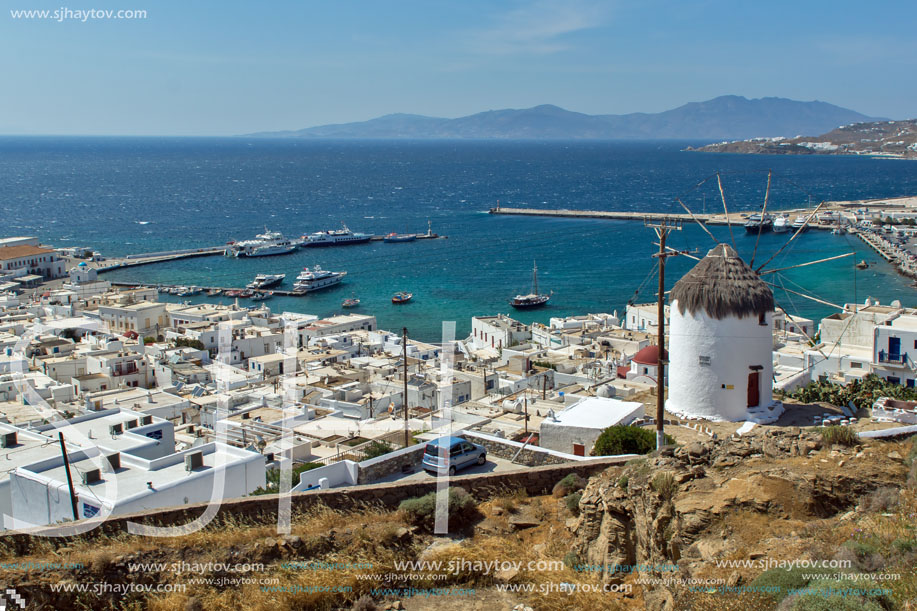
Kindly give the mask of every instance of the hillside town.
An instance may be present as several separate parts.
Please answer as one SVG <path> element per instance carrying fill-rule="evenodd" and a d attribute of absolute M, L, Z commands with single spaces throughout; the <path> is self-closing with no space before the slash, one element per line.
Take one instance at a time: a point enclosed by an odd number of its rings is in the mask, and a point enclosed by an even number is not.
<path fill-rule="evenodd" d="M 425 343 L 398 331 L 379 329 L 374 315 L 352 313 L 328 317 L 273 311 L 269 307 L 159 302 L 156 288 L 113 288 L 97 271 L 29 238 L 13 238 L 0 248 L 4 270 L 26 270 L 0 289 L 0 440 L 7 465 L 0 477 L 0 507 L 7 530 L 213 500 L 214 489 L 227 500 L 267 491 L 273 474 L 286 465 L 295 472 L 292 492 L 429 476 L 420 467 L 424 442 L 457 433 L 489 453 L 472 471 L 498 471 L 588 458 L 600 433 L 614 424 L 654 425 L 658 366 L 668 361 L 668 431 L 682 441 L 743 433 L 755 426 L 783 422 L 812 427 L 827 422 L 872 429 L 917 423 L 913 405 L 878 398 L 873 418 L 859 422 L 855 410 L 842 404 L 835 413 L 804 414 L 777 399 L 816 380 L 847 384 L 873 374 L 892 384 L 913 388 L 917 379 L 917 308 L 867 299 L 817 322 L 776 309 L 770 290 L 728 245 L 717 246 L 675 285 L 665 310 L 668 352 L 659 359 L 657 304 L 632 304 L 625 311 L 554 318 L 528 326 L 503 313 L 472 317 L 470 336 L 454 342 Z M 721 293 L 726 278 L 742 290 Z M 57 278 L 63 281 L 46 291 L 40 283 Z"/>

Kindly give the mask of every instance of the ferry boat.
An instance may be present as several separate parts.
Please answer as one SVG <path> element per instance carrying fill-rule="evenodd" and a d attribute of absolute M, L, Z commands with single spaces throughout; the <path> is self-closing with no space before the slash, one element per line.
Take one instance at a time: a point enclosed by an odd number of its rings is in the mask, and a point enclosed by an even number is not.
<path fill-rule="evenodd" d="M 416 234 L 398 234 L 393 232 L 383 237 L 383 242 L 390 243 L 408 242 L 415 241 L 417 237 Z"/>
<path fill-rule="evenodd" d="M 745 224 L 746 233 L 754 233 L 770 231 L 772 229 L 773 217 L 767 214 L 754 213 L 749 216 Z"/>
<path fill-rule="evenodd" d="M 790 231 L 790 223 L 788 215 L 784 214 L 773 220 L 772 229 L 774 233 L 784 233 Z"/>
<path fill-rule="evenodd" d="M 296 250 L 296 244 L 284 237 L 281 232 L 268 231 L 266 227 L 264 233 L 257 235 L 255 239 L 235 242 L 228 245 L 224 252 L 225 256 L 236 257 L 255 257 L 288 254 Z"/>
<path fill-rule="evenodd" d="M 294 285 L 294 292 L 301 294 L 327 288 L 340 283 L 347 273 L 346 271 L 338 272 L 323 270 L 317 264 L 313 269 L 305 268 L 299 274 Z"/>
<path fill-rule="evenodd" d="M 403 304 L 409 302 L 413 298 L 413 294 L 409 292 L 399 292 L 392 296 L 392 304 Z"/>
<path fill-rule="evenodd" d="M 352 232 L 345 224 L 342 224 L 342 229 L 316 232 L 307 236 L 302 236 L 300 244 L 304 247 L 342 245 L 364 243 L 370 241 L 372 236 L 368 234 Z"/>
<path fill-rule="evenodd" d="M 518 309 L 528 309 L 540 307 L 544 305 L 549 301 L 551 294 L 541 294 L 538 292 L 537 275 L 537 265 L 533 264 L 533 285 L 532 292 L 527 295 L 516 295 L 510 302 L 511 306 Z"/>
<path fill-rule="evenodd" d="M 285 274 L 258 274 L 253 281 L 246 286 L 246 288 L 257 290 L 276 286 L 282 283 L 285 278 Z"/>
<path fill-rule="evenodd" d="M 360 299 L 353 297 L 345 299 L 342 303 L 342 307 L 347 308 L 353 308 L 359 306 L 360 302 Z"/>

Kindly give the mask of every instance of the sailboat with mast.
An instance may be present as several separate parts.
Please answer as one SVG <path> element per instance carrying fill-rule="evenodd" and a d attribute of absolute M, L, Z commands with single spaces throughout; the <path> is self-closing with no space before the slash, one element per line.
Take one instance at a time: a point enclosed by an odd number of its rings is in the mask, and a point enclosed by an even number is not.
<path fill-rule="evenodd" d="M 532 292 L 527 295 L 516 295 L 510 302 L 511 306 L 518 309 L 528 309 L 540 307 L 546 304 L 549 300 L 553 292 L 549 294 L 540 294 L 538 290 L 537 271 L 537 264 L 533 263 Z"/>

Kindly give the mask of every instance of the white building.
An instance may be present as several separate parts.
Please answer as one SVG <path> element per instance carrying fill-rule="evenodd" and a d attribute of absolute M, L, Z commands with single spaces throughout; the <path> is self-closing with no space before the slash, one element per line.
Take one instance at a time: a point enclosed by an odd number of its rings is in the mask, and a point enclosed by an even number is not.
<path fill-rule="evenodd" d="M 658 304 L 654 303 L 634 304 L 627 305 L 625 313 L 624 327 L 629 330 L 634 331 L 643 331 L 652 333 L 656 332 L 658 325 Z M 670 316 L 670 305 L 664 306 L 664 314 L 667 323 Z"/>
<path fill-rule="evenodd" d="M 669 397 L 666 403 L 668 411 L 687 418 L 700 418 L 718 421 L 740 421 L 773 422 L 783 411 L 782 404 L 773 400 L 773 354 L 772 319 L 774 304 L 771 290 L 730 246 L 722 244 L 713 248 L 696 266 L 677 282 L 670 293 L 671 311 L 670 340 Z"/>
<path fill-rule="evenodd" d="M 611 426 L 629 424 L 636 419 L 644 416 L 644 405 L 639 402 L 626 402 L 610 398 L 594 397 L 585 397 L 551 417 L 545 417 L 540 426 L 539 446 L 552 450 L 580 456 L 588 455 L 602 431 Z"/>
<path fill-rule="evenodd" d="M 472 334 L 471 339 L 474 350 L 480 350 L 484 348 L 499 350 L 531 339 L 531 330 L 528 326 L 505 315 L 501 314 L 494 316 L 472 317 Z"/>
<path fill-rule="evenodd" d="M 35 275 L 47 280 L 66 276 L 65 263 L 54 250 L 31 245 L 0 246 L 0 274 L 11 273 L 15 276 Z"/>
<path fill-rule="evenodd" d="M 142 337 L 150 335 L 155 336 L 159 334 L 160 330 L 166 327 L 169 321 L 167 316 L 165 303 L 149 302 L 141 302 L 122 306 L 100 306 L 98 311 L 100 319 L 114 332 L 123 334 L 131 331 Z"/>
<path fill-rule="evenodd" d="M 261 454 L 220 443 L 213 442 L 155 459 L 145 459 L 125 453 L 106 453 L 95 447 L 74 452 L 70 456 L 70 466 L 77 503 L 77 519 L 86 519 L 210 501 L 213 495 L 218 500 L 245 496 L 265 485 L 265 460 Z M 12 495 L 12 517 L 17 525 L 49 525 L 73 519 L 71 500 L 67 490 L 67 472 L 60 455 L 19 467 L 10 475 Z"/>

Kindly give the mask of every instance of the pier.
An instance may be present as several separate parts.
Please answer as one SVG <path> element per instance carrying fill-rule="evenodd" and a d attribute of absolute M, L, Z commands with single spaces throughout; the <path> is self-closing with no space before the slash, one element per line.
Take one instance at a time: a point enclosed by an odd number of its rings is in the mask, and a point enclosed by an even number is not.
<path fill-rule="evenodd" d="M 229 244 L 191 249 L 127 255 L 122 257 L 107 258 L 103 261 L 89 262 L 98 273 L 102 273 L 127 268 L 197 257 L 223 255 Z M 438 239 L 445 239 L 449 236 L 444 236 L 434 233 L 426 233 L 422 234 L 415 234 L 415 241 Z M 372 235 L 369 242 L 384 242 L 385 235 Z M 357 244 L 325 245 L 321 248 L 332 248 L 338 246 L 356 246 Z"/>
<path fill-rule="evenodd" d="M 219 290 L 222 294 L 213 296 L 214 299 L 222 298 L 237 299 L 252 299 L 249 297 L 229 297 L 224 294 L 227 291 L 236 291 L 253 290 L 245 287 L 223 287 L 213 286 L 193 285 L 193 286 L 201 291 L 194 295 L 186 295 L 186 297 L 208 297 L 207 292 L 213 290 Z M 181 285 L 165 284 L 130 282 L 111 282 L 111 286 L 126 288 L 145 288 L 166 289 L 172 289 L 182 287 L 187 288 L 191 285 Z M 255 290 L 256 293 L 270 293 L 274 296 L 293 297 L 304 297 L 315 291 L 306 292 L 286 290 L 277 290 L 272 288 Z"/>

